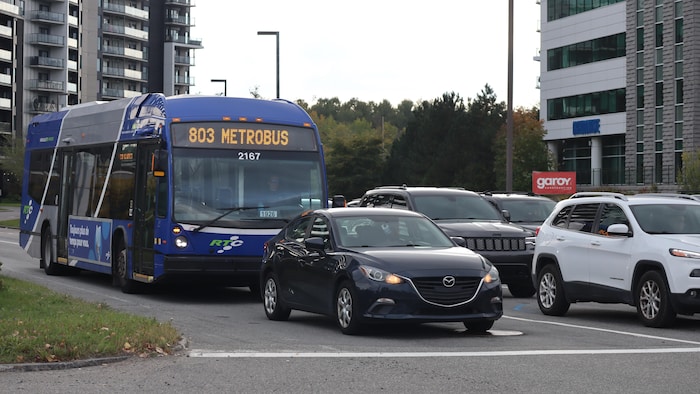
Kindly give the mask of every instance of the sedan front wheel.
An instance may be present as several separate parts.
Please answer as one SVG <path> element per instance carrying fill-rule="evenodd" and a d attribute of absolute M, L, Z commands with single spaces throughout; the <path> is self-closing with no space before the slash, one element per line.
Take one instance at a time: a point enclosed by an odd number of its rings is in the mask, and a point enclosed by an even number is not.
<path fill-rule="evenodd" d="M 292 310 L 286 306 L 280 296 L 280 288 L 276 276 L 272 273 L 268 273 L 266 277 L 263 296 L 263 303 L 265 312 L 268 319 L 276 321 L 284 321 L 288 319 Z"/>
<path fill-rule="evenodd" d="M 361 332 L 362 328 L 361 318 L 357 310 L 356 299 L 354 288 L 351 282 L 345 281 L 340 285 L 336 294 L 336 321 L 342 333 L 348 335 L 352 335 Z"/>

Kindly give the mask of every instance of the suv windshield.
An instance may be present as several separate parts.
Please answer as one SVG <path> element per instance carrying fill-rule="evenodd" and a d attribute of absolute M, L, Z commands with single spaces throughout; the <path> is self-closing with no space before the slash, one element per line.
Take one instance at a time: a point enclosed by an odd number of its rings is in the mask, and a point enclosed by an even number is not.
<path fill-rule="evenodd" d="M 500 221 L 502 220 L 498 211 L 485 200 L 478 196 L 450 195 L 415 195 L 414 199 L 416 210 L 424 214 L 434 220 L 464 219 L 473 220 L 487 220 Z"/>
<path fill-rule="evenodd" d="M 629 206 L 643 231 L 650 234 L 700 234 L 700 205 L 664 204 L 646 204 Z"/>

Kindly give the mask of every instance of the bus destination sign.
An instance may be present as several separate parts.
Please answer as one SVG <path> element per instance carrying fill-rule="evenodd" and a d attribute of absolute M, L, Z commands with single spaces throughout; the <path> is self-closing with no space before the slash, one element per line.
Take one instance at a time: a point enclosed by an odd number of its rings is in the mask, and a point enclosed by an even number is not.
<path fill-rule="evenodd" d="M 173 146 L 180 147 L 207 148 L 256 149 L 269 150 L 300 151 L 314 151 L 318 150 L 314 135 L 314 131 L 309 128 L 252 123 L 214 122 L 199 122 L 197 123 L 171 123 L 171 129 L 173 141 Z"/>

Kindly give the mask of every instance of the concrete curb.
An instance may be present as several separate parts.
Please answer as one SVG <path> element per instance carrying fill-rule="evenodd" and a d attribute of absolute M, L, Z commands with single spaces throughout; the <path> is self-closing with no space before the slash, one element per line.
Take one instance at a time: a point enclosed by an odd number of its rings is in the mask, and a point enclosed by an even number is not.
<path fill-rule="evenodd" d="M 48 363 L 32 363 L 10 364 L 0 364 L 0 373 L 5 372 L 32 372 L 37 371 L 60 370 L 88 367 L 96 366 L 124 361 L 138 356 L 136 354 L 132 355 L 119 356 L 80 360 L 76 360 L 64 362 Z M 171 356 L 185 351 L 188 346 L 188 339 L 182 338 L 179 343 L 173 346 L 172 353 L 167 356 Z"/>

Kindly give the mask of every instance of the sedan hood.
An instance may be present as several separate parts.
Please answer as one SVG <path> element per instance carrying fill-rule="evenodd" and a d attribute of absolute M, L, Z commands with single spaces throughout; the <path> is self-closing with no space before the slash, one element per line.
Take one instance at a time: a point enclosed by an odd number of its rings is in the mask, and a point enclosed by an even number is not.
<path fill-rule="evenodd" d="M 406 247 L 393 247 L 389 248 L 366 248 L 359 253 L 374 260 L 368 263 L 380 268 L 399 274 L 402 272 L 413 272 L 426 269 L 435 270 L 473 269 L 482 271 L 488 269 L 486 264 L 479 255 L 464 247 L 438 248 Z"/>
<path fill-rule="evenodd" d="M 497 234 L 503 237 L 524 237 L 531 236 L 532 232 L 518 226 L 506 223 L 498 222 L 462 222 L 438 221 L 436 222 L 449 236 L 470 237 L 493 237 Z"/>

